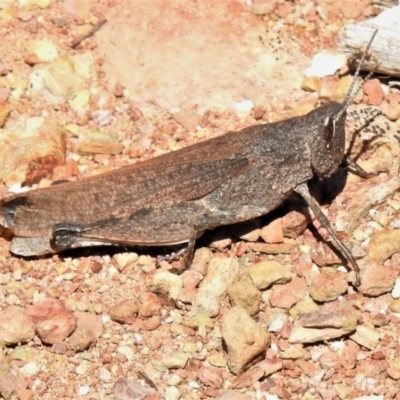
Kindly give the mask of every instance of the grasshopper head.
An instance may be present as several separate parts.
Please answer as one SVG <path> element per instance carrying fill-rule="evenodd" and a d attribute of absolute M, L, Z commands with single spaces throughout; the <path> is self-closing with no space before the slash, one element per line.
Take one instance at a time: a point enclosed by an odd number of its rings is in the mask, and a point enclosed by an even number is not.
<path fill-rule="evenodd" d="M 345 142 L 345 126 L 347 110 L 349 106 L 353 101 L 364 84 L 374 72 L 373 70 L 364 78 L 361 84 L 355 90 L 356 81 L 359 75 L 360 69 L 365 59 L 378 30 L 375 30 L 359 62 L 356 72 L 349 89 L 342 103 L 334 103 L 322 106 L 309 113 L 310 125 L 314 127 L 313 132 L 308 144 L 311 155 L 311 163 L 314 171 L 319 177 L 328 176 L 335 172 L 344 158 Z"/>
<path fill-rule="evenodd" d="M 309 115 L 315 128 L 314 133 L 310 139 L 308 145 L 310 150 L 311 162 L 314 171 L 317 175 L 322 177 L 331 175 L 338 167 L 343 160 L 345 147 L 345 130 L 346 110 L 343 111 L 343 105 L 336 103 L 332 103 L 320 107 L 310 113 Z"/>

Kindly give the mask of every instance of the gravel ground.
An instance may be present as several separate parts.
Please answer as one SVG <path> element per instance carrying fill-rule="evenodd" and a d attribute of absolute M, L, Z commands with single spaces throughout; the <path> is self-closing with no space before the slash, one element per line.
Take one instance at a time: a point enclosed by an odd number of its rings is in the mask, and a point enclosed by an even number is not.
<path fill-rule="evenodd" d="M 366 181 L 341 169 L 330 178 L 314 184 L 314 192 L 328 218 L 358 260 L 361 270 L 361 286 L 355 287 L 355 272 L 348 269 L 330 243 L 328 236 L 302 202 L 294 199 L 263 218 L 206 232 L 197 244 L 193 265 L 178 275 L 179 262 L 162 260 L 156 265 L 156 256 L 168 253 L 170 249 L 107 247 L 71 250 L 61 254 L 25 259 L 10 254 L 11 233 L 4 229 L 0 242 L 0 396 L 5 399 L 148 399 L 217 399 L 221 400 L 282 399 L 400 399 L 398 392 L 400 373 L 400 246 L 399 143 L 396 136 L 400 134 L 400 91 L 383 76 L 368 80 L 350 110 L 346 133 L 349 144 L 354 136 L 350 153 L 366 171 L 383 171 Z M 335 46 L 338 33 L 344 25 L 362 21 L 380 13 L 368 0 L 343 1 L 275 0 L 178 1 L 0 0 L 0 141 L 1 196 L 33 188 L 46 187 L 59 180 L 78 180 L 172 151 L 228 131 L 303 114 L 315 108 L 321 100 L 342 100 L 352 78 Z M 341 73 L 304 76 L 315 52 L 329 50 Z M 368 127 L 353 135 L 371 113 L 380 113 Z"/>

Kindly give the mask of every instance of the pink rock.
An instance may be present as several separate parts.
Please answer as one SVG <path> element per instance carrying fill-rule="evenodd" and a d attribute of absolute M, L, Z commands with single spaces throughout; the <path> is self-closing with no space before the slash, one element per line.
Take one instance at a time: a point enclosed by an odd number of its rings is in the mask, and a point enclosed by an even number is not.
<path fill-rule="evenodd" d="M 251 365 L 258 360 L 264 359 L 265 355 L 265 351 L 271 338 L 264 328 L 256 324 L 256 323 L 243 308 L 235 306 L 230 309 L 223 317 L 221 325 L 221 331 L 222 337 L 226 345 L 227 353 L 227 361 L 230 371 L 236 375 L 241 373 Z"/>
<path fill-rule="evenodd" d="M 159 315 L 161 308 L 161 302 L 159 298 L 156 294 L 148 292 L 144 292 L 146 293 L 141 293 L 139 296 L 139 301 L 141 302 L 141 306 L 139 312 L 139 316 L 143 318 L 149 318 L 154 316 Z"/>
<path fill-rule="evenodd" d="M 33 321 L 37 333 L 44 343 L 54 344 L 61 342 L 69 336 L 73 332 L 76 327 L 76 321 L 72 312 L 68 310 L 63 302 L 57 299 L 49 298 L 28 307 L 27 311 Z"/>
<path fill-rule="evenodd" d="M 318 91 L 318 96 L 320 100 L 334 101 L 335 100 L 335 96 L 339 82 L 339 78 L 335 76 L 329 76 L 327 77 L 323 77 L 320 82 L 319 93 Z"/>
<path fill-rule="evenodd" d="M 262 228 L 260 232 L 260 235 L 265 242 L 273 244 L 274 243 L 282 243 L 284 239 L 283 230 L 283 223 L 282 218 L 278 218 Z"/>
<path fill-rule="evenodd" d="M 68 350 L 68 344 L 65 342 L 60 342 L 62 343 L 57 343 L 51 346 L 51 350 L 53 353 L 60 354 L 66 354 L 66 353 Z"/>
<path fill-rule="evenodd" d="M 341 350 L 340 355 L 340 359 L 342 364 L 345 369 L 350 370 L 354 369 L 356 365 L 357 359 L 357 355 L 360 350 L 360 346 L 354 342 L 350 340 L 349 339 L 346 343 L 345 347 Z"/>
<path fill-rule="evenodd" d="M 174 117 L 178 123 L 182 125 L 187 131 L 191 132 L 195 132 L 197 128 L 200 124 L 200 117 L 193 109 L 185 107 L 183 107 L 180 111 L 175 114 L 174 113 Z"/>
<path fill-rule="evenodd" d="M 318 310 L 309 312 L 301 317 L 299 321 L 302 326 L 308 328 L 342 328 L 349 332 L 356 329 L 358 319 L 358 315 L 354 308 L 347 302 L 343 301 L 334 301 L 336 302 L 327 303 L 318 308 Z"/>
<path fill-rule="evenodd" d="M 332 351 L 328 351 L 327 353 L 322 354 L 322 355 L 319 359 L 319 361 L 323 369 L 339 368 L 341 366 L 341 362 L 339 356 L 338 358 L 338 354 Z"/>
<path fill-rule="evenodd" d="M 259 240 L 260 234 L 260 223 L 259 219 L 252 219 L 252 220 L 241 222 L 234 225 L 231 230 L 232 235 L 246 241 L 255 242 Z"/>
<path fill-rule="evenodd" d="M 33 400 L 34 396 L 32 390 L 28 389 L 29 388 L 20 387 L 19 389 L 18 387 L 17 394 L 18 400 Z"/>
<path fill-rule="evenodd" d="M 73 17 L 78 18 L 83 18 L 87 17 L 90 13 L 90 9 L 91 5 L 89 0 L 65 0 L 62 4 L 64 9 L 72 15 Z"/>
<path fill-rule="evenodd" d="M 384 110 L 386 117 L 392 121 L 395 121 L 400 118 L 400 103 L 397 101 L 390 101 L 388 106 L 387 109 Z"/>
<path fill-rule="evenodd" d="M 67 180 L 74 176 L 77 176 L 79 173 L 78 165 L 77 165 L 76 161 L 72 159 L 68 159 L 65 163 L 64 165 L 58 166 L 54 168 L 52 177 L 53 181 L 62 180 Z"/>
<path fill-rule="evenodd" d="M 352 1 L 341 1 L 339 7 L 342 12 L 343 16 L 348 19 L 355 19 L 362 15 L 365 5 L 362 1 L 358 0 L 354 0 Z"/>
<path fill-rule="evenodd" d="M 184 303 L 190 303 L 190 304 L 194 302 L 196 295 L 198 291 L 196 288 L 188 287 L 184 287 L 180 293 L 179 296 L 179 300 L 183 302 Z"/>
<path fill-rule="evenodd" d="M 252 0 L 254 1 L 250 2 L 249 8 L 254 14 L 259 15 L 264 15 L 269 14 L 275 10 L 278 4 L 278 0 Z"/>
<path fill-rule="evenodd" d="M 84 312 L 76 311 L 74 315 L 77 321 L 77 327 L 82 326 L 80 327 L 85 327 L 92 331 L 95 337 L 98 338 L 102 335 L 103 331 L 103 324 L 101 316 L 93 314 L 88 312 Z"/>
<path fill-rule="evenodd" d="M 283 364 L 281 360 L 276 358 L 268 358 L 268 357 L 256 365 L 263 370 L 265 375 L 268 376 L 282 369 L 283 368 Z"/>
<path fill-rule="evenodd" d="M 293 4 L 286 2 L 282 2 L 284 3 L 279 4 L 276 9 L 275 12 L 278 16 L 278 17 L 283 18 L 292 12 L 294 7 Z"/>
<path fill-rule="evenodd" d="M 292 281 L 284 285 L 276 285 L 272 288 L 272 292 L 269 299 L 271 306 L 285 309 L 289 309 L 306 295 L 308 289 L 304 279 L 296 277 L 292 279 Z"/>
<path fill-rule="evenodd" d="M 346 292 L 348 288 L 348 284 L 345 277 L 345 274 L 341 272 L 329 271 L 324 271 L 317 275 L 312 282 L 310 289 L 310 296 L 314 299 L 312 300 L 323 302 L 336 300 L 338 297 Z"/>
<path fill-rule="evenodd" d="M 232 244 L 232 240 L 229 236 L 224 228 L 225 227 L 222 227 L 215 232 L 213 236 L 212 242 L 210 244 L 210 248 L 221 250 L 231 245 Z"/>
<path fill-rule="evenodd" d="M 240 391 L 232 390 L 227 390 L 225 391 L 217 397 L 214 398 L 217 400 L 251 400 L 252 396 L 251 398 L 249 395 L 238 392 Z"/>
<path fill-rule="evenodd" d="M 283 236 L 291 238 L 296 238 L 304 232 L 308 225 L 310 221 L 307 219 L 306 215 L 300 212 L 294 210 L 287 213 L 282 219 Z"/>
<path fill-rule="evenodd" d="M 363 87 L 364 92 L 367 97 L 367 103 L 370 105 L 375 105 L 377 106 L 381 104 L 385 96 L 385 94 L 382 88 L 378 79 L 371 79 L 366 82 Z"/>
<path fill-rule="evenodd" d="M 11 93 L 11 89 L 9 88 L 4 87 L 0 88 L 0 104 L 5 104 L 7 101 Z"/>
<path fill-rule="evenodd" d="M 56 166 L 64 164 L 65 158 L 66 145 L 63 131 L 59 127 L 56 122 L 48 117 L 33 117 L 20 121 L 18 127 L 4 129 L 3 145 L 0 149 L 0 167 L 5 184 L 9 187 L 14 184 L 24 182 L 28 185 L 39 182 L 42 178 L 49 177 Z"/>
<path fill-rule="evenodd" d="M 186 270 L 181 274 L 183 286 L 185 288 L 193 288 L 197 287 L 202 280 L 203 279 L 203 275 L 196 271 L 192 270 Z"/>
<path fill-rule="evenodd" d="M 23 385 L 20 379 L 17 378 L 14 374 L 10 373 L 5 373 L 3 372 L 0 376 L 0 392 L 2 396 L 2 398 L 7 399 L 16 398 L 12 396 L 12 395 L 16 393 L 19 388 Z"/>
<path fill-rule="evenodd" d="M 387 100 L 390 104 L 392 102 L 396 103 L 400 103 L 400 90 L 393 88 L 392 88 L 387 96 Z"/>
<path fill-rule="evenodd" d="M 31 185 L 39 182 L 42 178 L 50 176 L 55 167 L 59 166 L 62 161 L 64 160 L 60 160 L 60 157 L 49 154 L 50 155 L 40 156 L 33 160 L 28 164 L 28 170 L 25 179 L 26 185 Z"/>
<path fill-rule="evenodd" d="M 254 243 L 250 241 L 247 245 L 249 249 L 250 249 L 257 252 L 269 254 L 288 254 L 295 249 L 296 246 L 292 243 L 285 243 L 273 244 L 258 242 Z"/>
<path fill-rule="evenodd" d="M 338 256 L 333 250 L 330 246 L 323 242 L 319 242 L 314 246 L 312 248 L 311 255 L 312 259 L 317 265 L 322 266 L 339 264 L 342 262 Z"/>
<path fill-rule="evenodd" d="M 367 377 L 375 377 L 375 378 L 381 373 L 386 371 L 389 366 L 388 362 L 385 360 L 378 360 L 366 359 L 368 360 L 363 360 L 359 361 L 359 367 L 358 371 L 363 374 Z"/>
<path fill-rule="evenodd" d="M 265 371 L 257 365 L 253 367 L 241 374 L 235 378 L 233 380 L 231 383 L 230 388 L 235 389 L 239 389 L 247 387 L 249 387 L 259 380 L 265 375 Z"/>
<path fill-rule="evenodd" d="M 296 360 L 296 364 L 300 367 L 303 373 L 308 376 L 312 376 L 315 373 L 316 369 L 316 365 L 312 362 L 304 360 L 298 359 L 300 360 Z"/>
<path fill-rule="evenodd" d="M 207 386 L 209 386 L 215 388 L 221 388 L 224 382 L 224 377 L 223 379 L 222 370 L 219 368 L 214 367 L 210 367 L 204 366 L 206 367 L 203 367 L 198 371 L 197 376 L 200 382 Z"/>
<path fill-rule="evenodd" d="M 253 110 L 253 118 L 258 121 L 262 119 L 266 112 L 266 110 L 261 106 L 256 106 Z"/>
<path fill-rule="evenodd" d="M 96 337 L 93 332 L 89 327 L 85 326 L 78 326 L 74 331 L 70 337 L 68 341 L 71 348 L 79 351 L 83 351 L 89 349 L 96 341 Z"/>
<path fill-rule="evenodd" d="M 149 331 L 155 330 L 156 329 L 160 326 L 161 322 L 161 320 L 160 316 L 153 316 L 153 317 L 146 319 L 143 322 L 143 329 Z"/>
<path fill-rule="evenodd" d="M 32 339 L 35 335 L 34 326 L 32 321 L 25 309 L 15 306 L 9 306 L 0 312 L 0 341 L 9 344 L 16 344 L 22 342 L 26 342 Z"/>
<path fill-rule="evenodd" d="M 115 384 L 113 391 L 115 398 L 122 400 L 139 399 L 143 399 L 156 391 L 154 389 L 143 385 L 137 380 L 126 378 L 119 378 Z"/>
<path fill-rule="evenodd" d="M 392 290 L 394 286 L 397 276 L 395 269 L 391 267 L 387 267 L 379 264 L 375 264 L 369 263 L 368 267 L 362 271 L 361 278 L 361 286 L 359 287 L 359 291 L 364 294 L 370 296 L 378 296 L 384 293 L 386 293 Z"/>
<path fill-rule="evenodd" d="M 306 277 L 307 281 L 308 281 L 309 277 L 312 280 L 316 273 L 316 272 L 312 270 L 312 260 L 309 253 L 305 254 L 301 254 L 294 266 L 296 274 L 301 277 Z"/>
<path fill-rule="evenodd" d="M 140 301 L 136 300 L 125 300 L 113 306 L 108 309 L 108 313 L 111 319 L 118 322 L 132 324 L 135 320 L 140 308 Z"/>
<path fill-rule="evenodd" d="M 318 392 L 323 399 L 326 400 L 334 400 L 338 397 L 337 394 L 336 390 L 332 389 L 328 389 L 322 388 L 318 390 Z M 324 379 L 328 378 L 327 377 L 325 374 Z"/>

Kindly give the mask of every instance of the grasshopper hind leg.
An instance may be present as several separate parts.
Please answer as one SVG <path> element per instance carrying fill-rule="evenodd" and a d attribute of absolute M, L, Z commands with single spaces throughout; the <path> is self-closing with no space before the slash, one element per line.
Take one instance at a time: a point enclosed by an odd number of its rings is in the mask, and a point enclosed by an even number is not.
<path fill-rule="evenodd" d="M 182 259 L 182 269 L 190 266 L 193 256 L 196 240 L 204 231 L 195 227 L 203 222 L 204 208 L 200 205 L 188 201 L 162 207 L 149 207 L 137 210 L 122 216 L 99 220 L 85 226 L 73 223 L 65 222 L 55 225 L 53 232 L 53 241 L 59 247 L 64 249 L 76 247 L 83 243 L 100 242 L 109 244 L 138 246 L 142 247 L 151 246 L 162 247 L 188 244 Z M 178 254 L 171 258 L 166 256 L 167 260 L 176 258 L 182 254 Z M 163 259 L 158 258 L 158 263 Z"/>

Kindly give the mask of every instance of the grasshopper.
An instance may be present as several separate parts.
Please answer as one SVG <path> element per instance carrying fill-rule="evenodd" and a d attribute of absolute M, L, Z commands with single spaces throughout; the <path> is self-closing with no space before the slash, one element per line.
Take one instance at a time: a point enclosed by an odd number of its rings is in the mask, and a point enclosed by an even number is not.
<path fill-rule="evenodd" d="M 354 94 L 355 77 L 343 102 L 323 105 L 305 115 L 277 122 L 251 126 L 237 132 L 231 132 L 152 159 L 97 176 L 7 197 L 0 201 L 0 224 L 12 231 L 14 235 L 11 247 L 13 253 L 25 256 L 38 255 L 79 247 L 106 244 L 122 244 L 146 246 L 170 245 L 188 243 L 185 259 L 187 265 L 192 259 L 196 238 L 205 230 L 254 218 L 269 213 L 295 192 L 303 197 L 320 223 L 329 233 L 333 241 L 355 270 L 359 284 L 359 268 L 352 254 L 336 235 L 328 220 L 310 194 L 307 182 L 315 176 L 323 178 L 329 176 L 337 170 L 345 157 L 345 129 L 346 111 L 361 87 Z M 354 163 L 349 164 L 364 177 L 370 176 Z M 365 51 L 356 72 L 356 78 L 366 55 Z M 376 30 L 367 46 L 367 50 L 371 46 Z"/>

